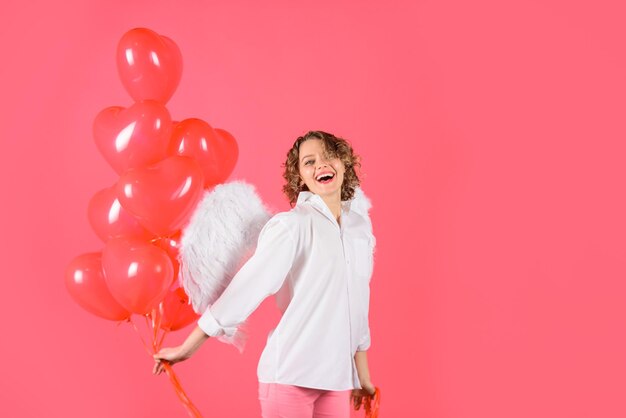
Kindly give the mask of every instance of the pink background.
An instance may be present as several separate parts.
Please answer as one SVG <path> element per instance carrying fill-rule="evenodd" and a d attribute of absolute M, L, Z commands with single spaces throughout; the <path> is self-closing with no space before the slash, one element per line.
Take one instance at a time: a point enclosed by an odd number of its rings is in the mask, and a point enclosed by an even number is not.
<path fill-rule="evenodd" d="M 1 216 L 3 274 L 0 415 L 10 417 L 186 417 L 166 378 L 151 376 L 152 361 L 129 326 L 104 321 L 79 308 L 62 285 L 65 266 L 75 255 L 103 248 L 86 219 L 87 202 L 94 193 L 118 180 L 96 149 L 90 130 L 95 115 L 106 106 L 132 104 L 116 76 L 115 49 L 120 36 L 132 27 L 148 27 L 175 40 L 184 58 L 183 80 L 168 107 L 175 120 L 196 116 L 235 134 L 242 153 L 232 178 L 254 182 L 263 198 L 279 210 L 288 208 L 281 194 L 280 165 L 294 138 L 310 129 L 323 129 L 349 138 L 364 158 L 364 188 L 374 202 L 373 217 L 378 246 L 371 306 L 372 347 L 369 354 L 373 380 L 383 391 L 382 417 L 512 418 L 516 417 L 626 417 L 626 214 L 625 181 L 626 96 L 625 11 L 621 1 L 455 0 L 391 2 L 197 1 L 61 1 L 4 2 L 0 7 L 2 119 L 0 166 L 3 202 Z M 206 417 L 258 417 L 255 369 L 266 335 L 278 317 L 272 303 L 265 303 L 251 318 L 252 336 L 245 354 L 210 340 L 193 359 L 176 367 L 187 393 Z M 185 331 L 167 337 L 170 345 L 183 341 Z"/>

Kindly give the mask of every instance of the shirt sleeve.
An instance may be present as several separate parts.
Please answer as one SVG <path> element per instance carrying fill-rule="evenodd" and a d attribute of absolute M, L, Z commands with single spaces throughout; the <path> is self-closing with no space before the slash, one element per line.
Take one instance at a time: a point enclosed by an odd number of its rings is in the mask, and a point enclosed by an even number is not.
<path fill-rule="evenodd" d="M 371 344 L 371 340 L 370 333 L 369 325 L 366 325 L 366 330 L 362 336 L 360 340 L 359 344 L 357 347 L 357 351 L 366 351 L 370 348 Z"/>
<path fill-rule="evenodd" d="M 369 349 L 371 344 L 371 339 L 369 323 L 369 285 L 367 285 L 366 293 L 368 293 L 364 299 L 365 307 L 365 316 L 363 324 L 361 328 L 360 338 L 359 338 L 357 347 L 357 351 L 365 351 Z"/>
<path fill-rule="evenodd" d="M 368 281 L 366 293 L 366 297 L 364 299 L 366 316 L 363 331 L 360 336 L 359 343 L 357 347 L 357 351 L 366 351 L 370 348 L 371 344 L 371 337 L 369 323 L 369 298 L 370 300 L 369 283 L 373 275 L 373 259 L 376 243 L 376 239 L 372 232 L 372 228 L 371 224 L 368 219 L 370 255 L 372 258 L 372 269 L 369 276 Z"/>
<path fill-rule="evenodd" d="M 213 337 L 225 335 L 230 336 L 234 335 L 237 329 L 259 305 L 265 298 L 277 292 L 281 287 L 291 268 L 295 258 L 296 250 L 295 242 L 288 227 L 278 215 L 268 222 L 260 233 L 256 250 L 254 254 L 237 273 L 219 298 L 203 313 L 198 322 L 198 326 L 208 335 Z"/>

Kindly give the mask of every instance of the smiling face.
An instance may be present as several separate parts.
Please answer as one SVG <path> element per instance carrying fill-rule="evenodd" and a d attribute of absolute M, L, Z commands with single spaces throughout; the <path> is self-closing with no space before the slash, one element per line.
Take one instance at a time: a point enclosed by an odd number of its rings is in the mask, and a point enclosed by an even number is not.
<path fill-rule="evenodd" d="M 299 149 L 299 172 L 302 184 L 306 185 L 309 191 L 322 197 L 341 200 L 341 192 L 345 171 L 345 167 L 342 161 L 336 156 L 328 155 L 321 140 L 317 139 L 310 139 L 301 143 Z"/>
<path fill-rule="evenodd" d="M 354 152 L 349 142 L 344 139 L 323 131 L 310 131 L 297 138 L 288 152 L 284 167 L 283 177 L 286 181 L 282 188 L 292 207 L 297 203 L 300 192 L 309 191 L 320 194 L 327 194 L 336 187 L 340 189 L 340 201 L 347 201 L 353 198 L 356 189 L 360 184 L 360 180 L 356 170 L 360 167 L 360 158 Z M 335 176 L 331 178 L 322 178 L 318 179 L 315 173 L 319 171 L 315 165 L 326 162 L 328 171 Z M 314 161 L 304 161 L 304 157 L 309 157 Z M 336 201 L 337 198 L 333 197 L 326 203 Z M 337 159 L 341 161 L 333 161 Z"/>

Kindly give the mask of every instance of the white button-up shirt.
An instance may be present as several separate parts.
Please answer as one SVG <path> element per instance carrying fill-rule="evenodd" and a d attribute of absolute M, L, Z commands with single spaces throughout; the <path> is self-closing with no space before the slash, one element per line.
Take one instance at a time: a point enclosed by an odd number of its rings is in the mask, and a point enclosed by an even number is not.
<path fill-rule="evenodd" d="M 368 323 L 369 283 L 372 272 L 375 240 L 368 215 L 369 203 L 358 188 L 354 200 L 342 203 L 342 211 L 339 224 L 321 197 L 309 192 L 301 192 L 296 205 L 292 210 L 274 215 L 261 231 L 255 253 L 243 266 L 220 297 L 206 310 L 197 323 L 208 336 L 232 335 L 265 298 L 275 294 L 283 315 L 277 327 L 271 332 L 257 369 L 259 382 L 286 384 L 328 390 L 346 390 L 360 387 L 354 360 L 354 352 L 367 350 L 371 343 Z"/>

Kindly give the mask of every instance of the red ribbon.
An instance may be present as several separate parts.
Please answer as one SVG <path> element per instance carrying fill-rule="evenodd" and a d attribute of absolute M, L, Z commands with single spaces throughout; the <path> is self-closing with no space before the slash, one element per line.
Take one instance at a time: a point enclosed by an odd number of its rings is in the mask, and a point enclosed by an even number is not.
<path fill-rule="evenodd" d="M 366 395 L 361 397 L 359 403 L 354 406 L 355 410 L 359 410 L 363 405 L 364 409 L 366 418 L 379 418 L 380 398 L 380 389 L 376 386 L 374 395 Z"/>
<path fill-rule="evenodd" d="M 161 337 L 159 333 L 163 311 L 161 303 L 158 309 L 154 309 L 150 314 L 146 315 L 146 321 L 149 328 L 151 328 L 152 345 L 152 353 L 134 322 L 129 319 L 129 321 L 141 340 L 147 352 L 151 357 L 160 350 L 167 331 L 163 330 Z M 203 418 L 200 412 L 191 401 L 185 392 L 181 384 L 172 367 L 169 363 L 164 361 L 163 363 L 165 371 L 181 403 L 182 403 L 190 417 L 197 418 Z"/>

